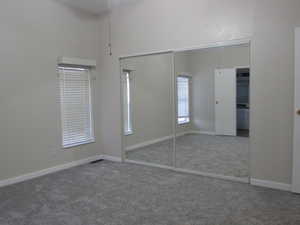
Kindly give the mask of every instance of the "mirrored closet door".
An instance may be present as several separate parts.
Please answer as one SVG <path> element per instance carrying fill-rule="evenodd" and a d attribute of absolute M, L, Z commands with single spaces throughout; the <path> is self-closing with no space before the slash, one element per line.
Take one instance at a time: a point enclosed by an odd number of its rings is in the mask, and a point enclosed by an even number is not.
<path fill-rule="evenodd" d="M 249 173 L 249 115 L 250 103 L 249 105 L 250 51 L 249 44 L 232 46 L 219 47 L 188 51 L 178 52 L 175 53 L 176 98 L 177 106 L 176 137 L 176 167 L 200 173 L 217 177 L 225 177 L 243 181 L 248 181 Z"/>
<path fill-rule="evenodd" d="M 121 59 L 121 70 L 123 101 L 123 151 L 126 161 L 146 164 L 167 166 L 175 170 L 191 172 L 209 176 L 229 179 L 239 181 L 248 182 L 249 174 L 249 158 L 250 84 L 250 44 L 241 44 L 231 46 L 217 47 L 160 54 L 155 54 L 131 57 Z"/>
<path fill-rule="evenodd" d="M 174 115 L 174 109 L 173 66 L 173 53 L 166 53 L 126 58 L 121 59 L 121 72 L 123 100 L 123 130 L 124 134 L 123 139 L 124 156 L 127 161 L 133 161 L 157 165 L 172 166 L 174 160 L 173 155 L 174 147 L 174 125 L 173 121 Z"/>

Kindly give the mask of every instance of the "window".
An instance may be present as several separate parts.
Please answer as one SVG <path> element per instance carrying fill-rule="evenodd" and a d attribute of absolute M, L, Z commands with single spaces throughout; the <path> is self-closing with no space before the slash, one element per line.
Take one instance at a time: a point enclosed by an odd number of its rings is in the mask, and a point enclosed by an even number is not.
<path fill-rule="evenodd" d="M 177 79 L 177 90 L 178 112 L 177 114 L 178 124 L 182 124 L 189 123 L 190 121 L 189 102 L 189 92 L 190 78 L 186 76 L 178 76 Z"/>
<path fill-rule="evenodd" d="M 62 144 L 64 148 L 72 147 L 93 142 L 95 141 L 94 135 L 92 114 L 91 93 L 91 87 L 90 70 L 86 68 L 80 68 L 62 67 L 58 67 L 60 86 L 60 98 L 61 108 L 62 130 Z"/>
<path fill-rule="evenodd" d="M 123 93 L 124 99 L 123 98 L 124 104 L 124 133 L 125 135 L 129 135 L 133 134 L 132 124 L 132 120 L 131 99 L 131 84 L 130 71 L 128 71 L 124 70 L 124 74 L 123 87 L 124 95 Z"/>

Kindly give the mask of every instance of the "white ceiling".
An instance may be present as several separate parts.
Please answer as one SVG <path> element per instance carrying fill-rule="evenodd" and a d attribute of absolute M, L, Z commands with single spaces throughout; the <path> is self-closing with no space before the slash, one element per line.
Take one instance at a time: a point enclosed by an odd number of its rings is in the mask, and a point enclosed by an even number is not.
<path fill-rule="evenodd" d="M 119 6 L 119 5 L 131 3 L 136 1 L 138 0 L 58 0 L 72 7 L 76 8 L 89 12 L 93 14 L 101 14 L 108 11 L 110 8 Z"/>

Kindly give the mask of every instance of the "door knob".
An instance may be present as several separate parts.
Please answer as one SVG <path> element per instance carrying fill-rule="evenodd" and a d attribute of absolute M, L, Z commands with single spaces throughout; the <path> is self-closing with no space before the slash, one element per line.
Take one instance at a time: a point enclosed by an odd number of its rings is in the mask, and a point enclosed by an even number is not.
<path fill-rule="evenodd" d="M 298 113 L 296 114 L 300 116 L 300 109 L 297 109 L 296 113 Z"/>

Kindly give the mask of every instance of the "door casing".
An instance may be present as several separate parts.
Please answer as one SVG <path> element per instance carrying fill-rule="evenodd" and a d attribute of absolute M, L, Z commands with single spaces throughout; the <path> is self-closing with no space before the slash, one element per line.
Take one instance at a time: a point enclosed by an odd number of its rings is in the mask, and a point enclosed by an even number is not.
<path fill-rule="evenodd" d="M 295 85 L 295 100 L 294 98 L 295 105 L 294 110 L 294 119 L 293 150 L 293 168 L 292 187 L 292 191 L 296 193 L 300 193 L 300 137 L 300 110 L 299 112 L 300 106 L 300 27 L 295 29 L 295 82 L 294 80 Z"/>

